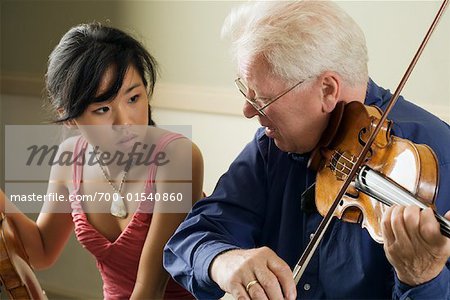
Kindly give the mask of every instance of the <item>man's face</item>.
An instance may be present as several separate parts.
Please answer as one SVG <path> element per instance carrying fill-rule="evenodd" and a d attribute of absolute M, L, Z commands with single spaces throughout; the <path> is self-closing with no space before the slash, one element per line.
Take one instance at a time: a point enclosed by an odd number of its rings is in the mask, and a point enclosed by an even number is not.
<path fill-rule="evenodd" d="M 246 102 L 243 108 L 244 117 L 250 118 L 257 116 L 261 125 L 266 127 L 265 133 L 268 137 L 273 138 L 277 147 L 286 152 L 305 153 L 314 149 L 320 138 L 328 122 L 328 114 L 323 107 L 323 99 L 322 86 L 320 78 L 311 78 L 306 81 L 264 109 L 265 116 L 261 115 L 253 106 Z M 239 75 L 250 90 L 251 97 L 273 98 L 288 88 L 293 83 L 287 83 L 273 75 L 267 62 L 261 58 L 256 58 L 255 60 L 247 61 L 243 61 L 239 66 Z M 297 80 L 302 80 L 306 78 L 300 78 Z"/>

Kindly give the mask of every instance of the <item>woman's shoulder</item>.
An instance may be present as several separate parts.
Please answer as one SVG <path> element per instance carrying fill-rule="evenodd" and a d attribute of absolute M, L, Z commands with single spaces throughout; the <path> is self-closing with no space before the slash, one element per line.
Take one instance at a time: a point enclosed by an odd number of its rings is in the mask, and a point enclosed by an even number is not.
<path fill-rule="evenodd" d="M 200 148 L 189 138 L 184 134 L 159 128 L 152 128 L 149 137 L 146 142 L 154 145 L 154 149 L 157 149 L 156 157 L 160 158 L 160 161 L 164 161 L 165 163 L 159 166 L 165 166 L 165 170 L 178 170 L 177 172 L 183 169 L 197 170 L 195 173 L 203 169 L 203 157 Z M 152 147 L 148 147 L 149 150 Z"/>
<path fill-rule="evenodd" d="M 83 142 L 85 140 L 80 136 L 73 136 L 65 139 L 59 144 L 58 149 L 56 153 L 53 158 L 52 167 L 51 177 L 56 177 L 54 176 L 60 177 L 67 178 L 71 176 L 72 169 L 74 165 L 78 155 L 76 147 L 77 143 Z"/>
<path fill-rule="evenodd" d="M 197 164 L 203 161 L 202 153 L 199 147 L 190 139 L 184 136 L 181 136 L 175 139 L 168 143 L 164 150 L 166 152 L 167 156 L 177 161 L 183 161 L 191 159 L 192 164 Z"/>
<path fill-rule="evenodd" d="M 67 138 L 64 139 L 59 145 L 59 152 L 61 152 L 74 151 L 76 144 L 84 141 L 83 137 L 81 135 L 77 135 L 75 136 L 71 136 Z"/>
<path fill-rule="evenodd" d="M 161 151 L 165 151 L 169 154 L 176 155 L 186 155 L 191 152 L 193 155 L 197 155 L 201 154 L 199 147 L 188 137 L 189 133 L 177 132 L 171 131 L 163 128 L 155 127 L 150 127 L 148 130 L 146 144 L 159 148 Z"/>

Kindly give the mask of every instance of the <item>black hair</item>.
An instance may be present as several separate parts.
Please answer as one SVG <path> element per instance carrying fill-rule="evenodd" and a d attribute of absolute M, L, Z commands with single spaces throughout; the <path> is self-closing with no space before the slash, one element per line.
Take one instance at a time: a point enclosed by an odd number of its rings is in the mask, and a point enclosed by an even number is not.
<path fill-rule="evenodd" d="M 72 28 L 64 35 L 49 57 L 46 78 L 46 87 L 49 103 L 54 110 L 60 113 L 55 122 L 64 122 L 79 117 L 91 103 L 107 101 L 114 98 L 120 89 L 128 67 L 132 64 L 141 76 L 148 93 L 148 98 L 152 96 L 157 75 L 157 64 L 155 60 L 143 46 L 140 42 L 121 30 L 96 23 L 82 24 Z M 114 66 L 115 78 L 107 91 L 96 96 L 102 77 L 110 66 Z M 151 115 L 151 109 L 149 104 L 148 125 L 154 125 Z"/>

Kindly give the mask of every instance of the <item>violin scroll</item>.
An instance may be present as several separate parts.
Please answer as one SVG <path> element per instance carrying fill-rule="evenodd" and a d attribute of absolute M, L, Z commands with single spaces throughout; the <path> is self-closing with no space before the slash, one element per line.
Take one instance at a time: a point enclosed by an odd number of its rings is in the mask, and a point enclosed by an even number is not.
<path fill-rule="evenodd" d="M 28 257 L 22 244 L 19 239 L 13 223 L 8 220 L 4 213 L 0 213 L 0 282 L 4 287 L 8 295 L 9 299 L 34 299 L 43 300 L 47 299 L 45 293 L 41 288 L 39 283 L 33 272 L 31 267 L 28 262 Z"/>

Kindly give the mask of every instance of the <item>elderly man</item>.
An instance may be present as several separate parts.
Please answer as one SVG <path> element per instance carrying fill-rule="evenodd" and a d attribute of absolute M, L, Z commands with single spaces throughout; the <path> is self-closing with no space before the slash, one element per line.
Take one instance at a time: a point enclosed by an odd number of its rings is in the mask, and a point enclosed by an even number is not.
<path fill-rule="evenodd" d="M 322 218 L 314 208 L 301 210 L 301 194 L 315 182 L 315 173 L 307 168 L 307 162 L 328 124 L 330 114 L 339 102 L 359 101 L 367 105 L 375 105 L 384 110 L 391 96 L 388 91 L 376 85 L 368 76 L 366 43 L 362 31 L 350 17 L 333 3 L 320 1 L 246 3 L 228 17 L 223 30 L 231 38 L 238 71 L 237 86 L 246 99 L 243 111 L 247 118 L 257 117 L 262 127 L 220 179 L 213 195 L 197 203 L 165 248 L 164 265 L 175 279 L 200 299 L 221 298 L 224 290 L 239 299 L 325 298 L 354 299 L 382 298 L 407 299 L 450 299 L 450 276 L 448 259 L 450 255 L 450 239 L 443 236 L 431 209 L 420 210 L 416 207 L 392 207 L 385 212 L 382 223 L 384 246 L 375 242 L 360 225 L 337 220 L 332 222 L 301 280 L 296 287 L 291 271 Z M 450 127 L 429 113 L 400 97 L 389 118 L 394 121 L 393 135 L 430 146 L 438 156 L 440 178 L 450 178 Z M 450 185 L 441 179 L 436 209 L 442 214 L 450 210 Z"/>

